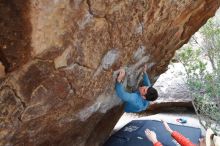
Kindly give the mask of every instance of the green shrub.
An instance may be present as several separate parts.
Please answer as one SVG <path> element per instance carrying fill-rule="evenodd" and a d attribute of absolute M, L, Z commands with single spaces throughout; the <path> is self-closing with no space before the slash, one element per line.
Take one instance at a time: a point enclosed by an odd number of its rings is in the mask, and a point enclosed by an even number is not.
<path fill-rule="evenodd" d="M 193 98 L 193 104 L 196 112 L 199 118 L 200 122 L 206 130 L 209 126 L 216 132 L 220 135 L 220 30 L 219 26 L 217 26 L 213 20 L 209 20 L 206 25 L 201 28 L 199 32 L 201 36 L 197 39 L 194 35 L 189 43 L 185 46 L 177 53 L 176 57 L 183 65 L 185 69 L 187 78 L 186 83 L 187 83 Z M 199 43 L 198 39 L 202 39 L 202 43 Z"/>

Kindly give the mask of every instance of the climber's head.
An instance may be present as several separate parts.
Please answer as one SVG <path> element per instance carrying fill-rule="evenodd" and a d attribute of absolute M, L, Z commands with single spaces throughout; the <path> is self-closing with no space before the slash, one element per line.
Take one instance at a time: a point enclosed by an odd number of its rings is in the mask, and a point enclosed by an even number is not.
<path fill-rule="evenodd" d="M 147 100 L 150 101 L 154 101 L 158 98 L 158 94 L 156 89 L 152 87 L 145 86 L 141 86 L 140 88 L 139 86 L 139 91 L 142 97 Z"/>

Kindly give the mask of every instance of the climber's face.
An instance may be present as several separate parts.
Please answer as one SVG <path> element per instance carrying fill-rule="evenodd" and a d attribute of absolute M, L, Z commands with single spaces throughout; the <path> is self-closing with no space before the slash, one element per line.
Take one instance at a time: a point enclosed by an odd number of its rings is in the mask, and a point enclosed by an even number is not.
<path fill-rule="evenodd" d="M 146 86 L 141 86 L 143 87 L 139 87 L 139 91 L 141 95 L 142 96 L 146 95 L 148 90 L 148 87 Z"/>

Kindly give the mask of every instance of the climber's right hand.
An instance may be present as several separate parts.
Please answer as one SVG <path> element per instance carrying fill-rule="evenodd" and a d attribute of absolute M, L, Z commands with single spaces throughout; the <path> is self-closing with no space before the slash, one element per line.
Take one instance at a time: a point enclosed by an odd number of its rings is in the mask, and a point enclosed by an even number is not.
<path fill-rule="evenodd" d="M 125 68 L 124 70 L 123 68 L 119 70 L 119 73 L 117 78 L 117 82 L 122 82 L 125 76 Z"/>

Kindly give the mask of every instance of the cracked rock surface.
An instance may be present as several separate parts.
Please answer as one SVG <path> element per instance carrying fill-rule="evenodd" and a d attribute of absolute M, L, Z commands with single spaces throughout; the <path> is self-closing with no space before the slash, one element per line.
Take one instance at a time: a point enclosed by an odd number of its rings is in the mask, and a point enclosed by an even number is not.
<path fill-rule="evenodd" d="M 1 61 L 0 74 L 0 145 L 33 146 L 64 145 L 88 146 L 101 145 L 106 139 L 122 113 L 121 103 L 114 93 L 114 85 L 115 77 L 120 66 L 127 66 L 129 73 L 130 85 L 134 85 L 143 65 L 147 62 L 150 79 L 154 82 L 160 74 L 165 71 L 176 50 L 182 46 L 209 18 L 213 16 L 220 4 L 220 0 L 183 0 L 179 1 L 171 0 L 64 0 L 15 0 L 11 1 L 0 0 L 0 57 Z"/>

